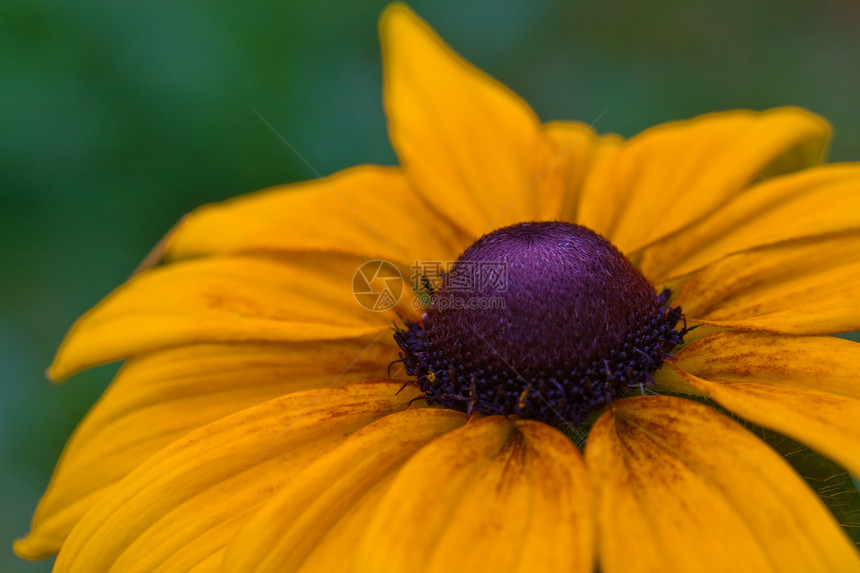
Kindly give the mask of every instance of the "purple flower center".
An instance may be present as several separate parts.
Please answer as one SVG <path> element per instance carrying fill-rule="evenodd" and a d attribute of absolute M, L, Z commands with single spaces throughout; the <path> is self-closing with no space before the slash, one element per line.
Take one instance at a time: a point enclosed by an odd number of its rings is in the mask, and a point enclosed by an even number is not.
<path fill-rule="evenodd" d="M 590 413 L 620 396 L 653 383 L 652 374 L 661 366 L 668 352 L 682 341 L 686 330 L 673 328 L 682 317 L 680 308 L 667 308 L 668 290 L 657 296 L 653 287 L 613 245 L 591 230 L 565 222 L 521 223 L 486 234 L 465 251 L 432 297 L 420 322 L 407 321 L 406 328 L 394 333 L 408 374 L 415 377 L 430 404 L 487 414 L 514 414 L 555 424 L 581 424 Z"/>

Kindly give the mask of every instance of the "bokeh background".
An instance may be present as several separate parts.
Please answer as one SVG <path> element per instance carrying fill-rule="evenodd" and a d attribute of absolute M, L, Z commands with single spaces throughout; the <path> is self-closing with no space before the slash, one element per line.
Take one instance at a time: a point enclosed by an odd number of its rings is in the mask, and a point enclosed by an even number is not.
<path fill-rule="evenodd" d="M 67 436 L 110 379 L 116 366 L 94 369 L 58 386 L 45 381 L 44 372 L 58 343 L 73 320 L 124 280 L 174 222 L 195 206 L 280 183 L 313 178 L 313 174 L 252 112 L 258 109 L 323 175 L 357 163 L 395 164 L 382 111 L 377 18 L 386 2 L 277 1 L 239 3 L 167 2 L 138 3 L 6 0 L 0 6 L 0 468 L 0 572 L 48 571 L 51 562 L 27 563 L 12 556 L 11 541 L 27 531 L 29 519 Z M 728 1 L 708 4 L 681 0 L 636 3 L 614 0 L 576 2 L 473 0 L 445 4 L 430 0 L 409 2 L 462 54 L 529 100 L 542 119 L 599 119 L 595 128 L 629 136 L 653 124 L 722 109 L 801 105 L 826 116 L 836 127 L 831 160 L 860 160 L 860 4 L 852 1 Z"/>

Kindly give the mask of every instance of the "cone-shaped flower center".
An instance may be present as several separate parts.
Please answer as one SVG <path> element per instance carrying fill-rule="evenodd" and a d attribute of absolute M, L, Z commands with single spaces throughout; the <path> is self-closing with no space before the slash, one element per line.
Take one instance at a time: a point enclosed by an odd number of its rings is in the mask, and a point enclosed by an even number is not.
<path fill-rule="evenodd" d="M 395 334 L 407 372 L 416 378 L 431 404 L 491 414 L 515 414 L 552 423 L 580 424 L 593 411 L 628 391 L 652 383 L 651 374 L 662 365 L 666 352 L 683 341 L 684 330 L 673 329 L 681 316 L 680 309 L 667 309 L 668 290 L 658 296 L 651 285 L 611 243 L 582 226 L 557 222 L 515 224 L 483 236 L 463 253 L 430 301 L 420 323 L 411 323 Z"/>

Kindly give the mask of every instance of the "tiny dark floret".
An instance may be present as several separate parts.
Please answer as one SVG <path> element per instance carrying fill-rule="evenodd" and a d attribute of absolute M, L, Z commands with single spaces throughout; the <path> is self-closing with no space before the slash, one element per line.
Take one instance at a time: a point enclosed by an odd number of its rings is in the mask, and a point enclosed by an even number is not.
<path fill-rule="evenodd" d="M 408 374 L 415 377 L 429 404 L 485 414 L 517 415 L 554 424 L 581 424 L 591 412 L 632 390 L 641 390 L 653 383 L 652 374 L 660 368 L 669 351 L 682 342 L 687 328 L 674 328 L 683 317 L 680 308 L 668 308 L 669 290 L 659 293 L 613 245 L 589 229 L 567 222 L 521 223 L 486 234 L 466 250 L 430 298 L 421 322 L 406 321 L 406 328 L 394 333 Z"/>

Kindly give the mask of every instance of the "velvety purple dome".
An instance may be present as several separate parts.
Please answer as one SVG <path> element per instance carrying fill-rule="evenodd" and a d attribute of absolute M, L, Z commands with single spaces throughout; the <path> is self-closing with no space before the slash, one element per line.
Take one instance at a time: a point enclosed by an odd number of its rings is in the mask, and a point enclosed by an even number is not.
<path fill-rule="evenodd" d="M 641 388 L 651 382 L 651 374 L 661 366 L 666 352 L 683 340 L 682 333 L 673 329 L 681 316 L 680 309 L 667 309 L 668 291 L 658 296 L 651 285 L 613 245 L 591 230 L 567 222 L 521 223 L 486 234 L 465 251 L 429 302 L 421 323 L 411 323 L 395 334 L 408 374 L 416 376 L 430 403 L 491 414 L 516 414 L 553 423 L 581 423 L 589 413 L 632 388 Z"/>

